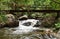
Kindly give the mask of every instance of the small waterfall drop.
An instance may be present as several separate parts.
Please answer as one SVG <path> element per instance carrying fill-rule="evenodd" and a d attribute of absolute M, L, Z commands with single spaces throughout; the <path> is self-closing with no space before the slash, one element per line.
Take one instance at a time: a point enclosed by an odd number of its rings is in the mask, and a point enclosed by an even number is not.
<path fill-rule="evenodd" d="M 46 28 L 36 27 L 35 25 L 39 23 L 40 25 L 39 20 L 31 19 L 26 19 L 28 20 L 23 20 L 19 21 L 19 26 L 15 28 L 5 28 L 1 30 L 0 29 L 0 33 L 4 33 L 3 37 L 4 36 L 4 39 L 5 39 L 5 38 L 8 39 L 60 39 L 60 38 L 57 38 L 55 34 L 52 30 Z M 2 30 L 3 32 L 1 32 Z M 4 30 L 5 31 L 3 31 L 3 30 Z M 1 36 L 3 35 L 0 35 Z M 59 35 L 58 34 L 58 36 L 59 36 Z M 1 38 L 3 39 L 2 37 Z"/>
<path fill-rule="evenodd" d="M 49 29 L 44 29 L 44 30 L 46 30 L 46 32 L 42 32 L 42 33 L 40 31 L 37 31 L 42 29 L 38 27 L 34 27 L 37 24 L 37 22 L 39 22 L 39 20 L 35 20 L 35 19 L 27 19 L 27 20 L 21 20 L 21 21 L 19 21 L 19 26 L 15 28 L 16 30 L 11 33 L 15 35 L 17 34 L 17 36 L 20 35 L 20 39 L 57 39 L 58 38 L 53 35 L 52 33 L 48 32 L 49 31 Z M 43 29 L 43 28 L 42 28 Z M 36 31 L 36 32 L 35 32 Z M 48 33 L 47 32 L 48 32 Z"/>
<path fill-rule="evenodd" d="M 32 19 L 29 19 L 25 20 L 19 21 L 19 25 L 16 29 L 16 31 L 13 31 L 13 34 L 22 34 L 32 32 L 33 30 L 40 29 L 36 27 L 32 27 L 35 25 L 36 25 L 36 24 L 39 20 Z"/>

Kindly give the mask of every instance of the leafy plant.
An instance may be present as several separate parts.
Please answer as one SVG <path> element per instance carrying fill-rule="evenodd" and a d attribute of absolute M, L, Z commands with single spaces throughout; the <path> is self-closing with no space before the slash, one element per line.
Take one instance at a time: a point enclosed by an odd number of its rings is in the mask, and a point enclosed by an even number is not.
<path fill-rule="evenodd" d="M 56 28 L 60 28 L 60 22 L 55 24 Z"/>
<path fill-rule="evenodd" d="M 0 16 L 0 23 L 4 22 L 4 24 L 7 20 L 7 17 L 5 16 L 6 15 L 1 13 Z"/>

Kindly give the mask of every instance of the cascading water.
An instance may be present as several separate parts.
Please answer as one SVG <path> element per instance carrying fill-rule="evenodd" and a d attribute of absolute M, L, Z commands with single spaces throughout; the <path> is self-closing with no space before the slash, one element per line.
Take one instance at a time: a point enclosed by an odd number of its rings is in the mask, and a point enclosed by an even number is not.
<path fill-rule="evenodd" d="M 34 27 L 37 24 L 37 22 L 39 22 L 39 20 L 35 20 L 35 19 L 27 19 L 27 20 L 22 20 L 22 21 L 19 21 L 19 26 L 17 28 L 15 28 L 16 29 L 16 31 L 13 31 L 13 34 L 20 34 L 21 35 L 21 34 L 26 34 L 25 36 L 23 35 L 23 36 L 22 35 L 20 39 L 58 39 L 54 36 L 52 34 L 45 33 L 45 34 L 43 33 L 42 35 L 40 32 L 38 33 L 38 32 L 34 32 L 34 30 L 40 30 L 40 28 L 39 27 Z M 31 35 L 28 35 L 29 32 Z M 26 35 L 28 35 L 27 37 Z M 32 32 L 30 33 L 30 32 Z M 32 33 L 32 34 L 31 33 Z M 34 34 L 35 33 L 35 34 Z M 37 34 L 36 33 L 37 33 Z"/>
<path fill-rule="evenodd" d="M 21 20 L 21 21 L 19 21 L 19 26 L 15 28 L 7 28 L 3 30 L 3 29 L 2 30 L 0 29 L 0 33 L 2 33 L 4 37 L 2 38 L 2 37 L 0 37 L 1 39 L 58 39 L 55 35 L 53 35 L 53 32 L 50 32 L 49 29 L 44 29 L 44 28 L 37 27 L 35 25 L 39 23 L 40 24 L 39 22 L 39 20 L 35 20 L 35 19 L 27 19 L 27 20 Z M 44 30 L 44 31 L 41 31 L 41 30 Z M 3 32 L 1 32 L 1 31 L 3 31 Z M 47 32 L 48 30 L 49 32 Z M 3 34 L 4 33 L 4 34 Z M 1 36 L 2 36 L 2 35 Z"/>
<path fill-rule="evenodd" d="M 24 34 L 25 32 L 25 34 L 29 32 L 33 32 L 32 31 L 40 28 L 34 27 L 32 26 L 36 25 L 36 23 L 40 20 L 30 19 L 26 19 L 28 20 L 19 21 L 19 26 L 15 29 L 17 30 L 12 33 L 15 34 Z"/>

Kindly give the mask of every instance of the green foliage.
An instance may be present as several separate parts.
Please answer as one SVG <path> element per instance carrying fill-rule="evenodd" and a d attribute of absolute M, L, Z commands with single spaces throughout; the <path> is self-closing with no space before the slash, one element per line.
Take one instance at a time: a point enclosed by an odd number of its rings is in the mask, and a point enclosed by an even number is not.
<path fill-rule="evenodd" d="M 13 8 L 9 5 L 12 5 L 13 0 L 0 0 L 0 10 L 11 10 Z"/>
<path fill-rule="evenodd" d="M 44 10 L 48 9 L 48 10 L 52 9 L 56 10 L 60 10 L 60 0 L 54 0 L 56 1 L 52 0 L 0 0 L 0 9 L 3 10 L 13 10 L 11 9 L 15 10 L 13 9 L 20 10 L 21 8 L 21 6 L 25 9 L 37 9 Z M 31 7 L 33 8 L 29 8 L 30 7 Z M 28 8 L 26 7 L 28 6 L 28 7 Z M 25 6 L 25 7 L 24 8 L 24 6 Z M 38 7 L 39 7 L 40 8 L 38 8 Z"/>
<path fill-rule="evenodd" d="M 60 22 L 59 22 L 55 24 L 56 28 L 60 28 Z"/>
<path fill-rule="evenodd" d="M 51 3 L 52 9 L 56 10 L 60 10 L 60 3 L 59 5 L 60 1 L 60 0 L 55 0 L 57 1 L 51 1 Z"/>
<path fill-rule="evenodd" d="M 30 5 L 34 4 L 34 1 L 32 0 L 16 0 L 16 3 L 20 5 L 27 5 L 25 6 Z"/>
<path fill-rule="evenodd" d="M 35 18 L 36 17 L 43 17 L 43 13 L 37 13 L 39 12 L 31 14 L 31 17 Z"/>
<path fill-rule="evenodd" d="M 4 24 L 7 20 L 7 17 L 4 16 L 6 15 L 1 13 L 0 16 L 0 23 L 4 22 Z"/>
<path fill-rule="evenodd" d="M 47 13 L 43 16 L 46 17 L 56 17 L 57 15 L 57 13 Z"/>

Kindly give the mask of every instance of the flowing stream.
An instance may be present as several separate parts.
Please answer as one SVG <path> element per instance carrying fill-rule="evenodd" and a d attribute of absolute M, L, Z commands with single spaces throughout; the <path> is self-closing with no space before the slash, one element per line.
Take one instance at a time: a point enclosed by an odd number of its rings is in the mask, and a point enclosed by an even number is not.
<path fill-rule="evenodd" d="M 0 39 L 57 39 L 57 37 L 52 34 L 44 32 L 43 32 L 45 29 L 39 27 L 35 27 L 35 25 L 39 24 L 39 20 L 32 19 L 29 19 L 25 20 L 19 21 L 19 26 L 14 28 L 6 28 L 0 29 Z"/>
<path fill-rule="evenodd" d="M 32 30 L 40 29 L 36 27 L 32 27 L 40 20 L 29 19 L 27 20 L 19 21 L 19 26 L 15 29 L 17 30 L 12 33 L 15 34 L 24 34 L 34 31 Z"/>

